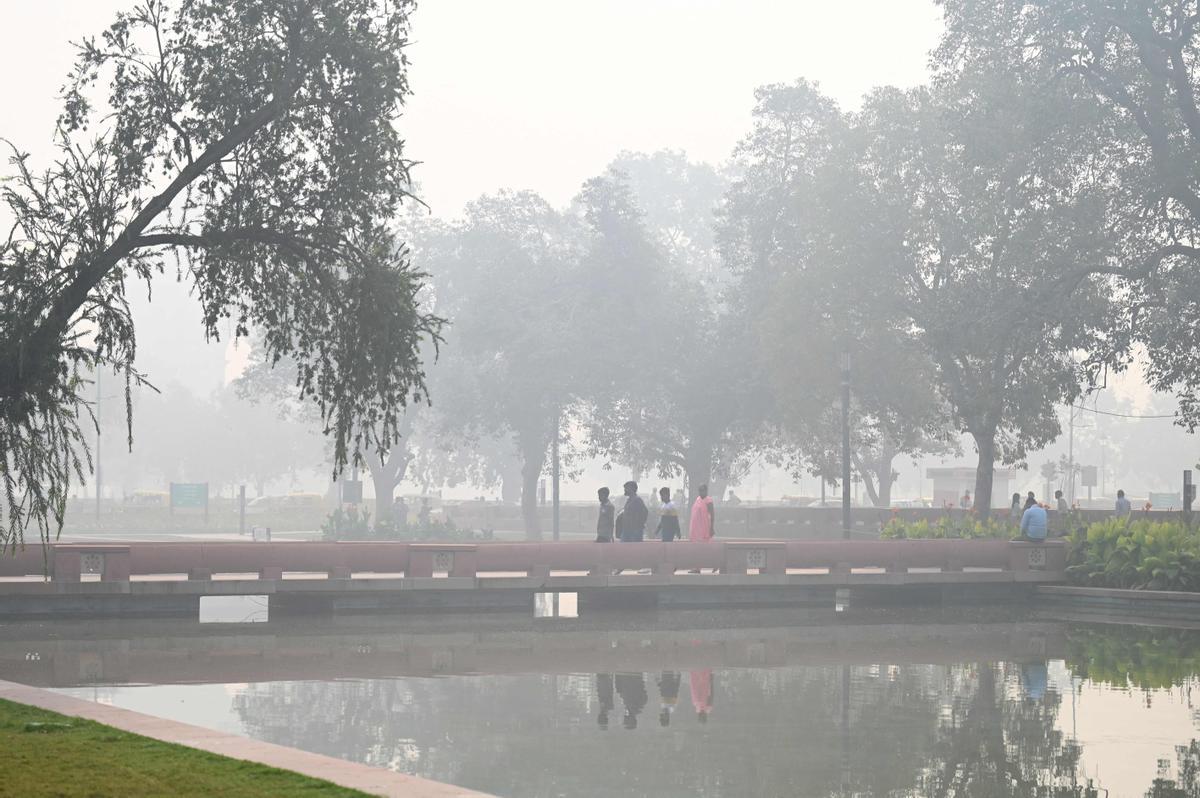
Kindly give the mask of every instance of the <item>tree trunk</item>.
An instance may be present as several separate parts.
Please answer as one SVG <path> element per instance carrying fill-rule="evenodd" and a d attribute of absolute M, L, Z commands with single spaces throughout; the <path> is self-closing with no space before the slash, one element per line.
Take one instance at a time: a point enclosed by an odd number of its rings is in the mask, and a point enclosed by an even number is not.
<path fill-rule="evenodd" d="M 688 504 L 689 511 L 697 496 L 699 486 L 707 484 L 710 488 L 709 495 L 715 499 L 720 498 L 712 491 L 712 469 L 713 451 L 711 447 L 698 444 L 688 448 L 685 455 Z M 683 513 L 683 507 L 679 511 Z"/>
<path fill-rule="evenodd" d="M 390 451 L 385 459 L 375 452 L 369 452 L 365 460 L 371 475 L 375 494 L 375 524 L 390 519 L 391 509 L 395 488 L 403 481 L 411 455 L 406 446 L 400 446 Z"/>
<path fill-rule="evenodd" d="M 539 433 L 521 433 L 519 437 L 522 460 L 521 472 L 522 476 L 521 507 L 526 536 L 529 541 L 542 541 L 542 534 L 538 510 L 538 485 L 544 466 L 546 454 L 546 442 Z"/>
<path fill-rule="evenodd" d="M 975 440 L 978 454 L 978 461 L 973 506 L 978 516 L 982 519 L 987 519 L 990 515 L 992 504 L 992 490 L 994 478 L 995 456 L 995 429 L 991 428 L 990 432 L 971 432 Z"/>
<path fill-rule="evenodd" d="M 519 503 L 522 494 L 523 478 L 522 469 L 519 461 L 514 458 L 511 462 L 505 462 L 500 470 L 501 476 L 501 498 L 504 503 Z"/>

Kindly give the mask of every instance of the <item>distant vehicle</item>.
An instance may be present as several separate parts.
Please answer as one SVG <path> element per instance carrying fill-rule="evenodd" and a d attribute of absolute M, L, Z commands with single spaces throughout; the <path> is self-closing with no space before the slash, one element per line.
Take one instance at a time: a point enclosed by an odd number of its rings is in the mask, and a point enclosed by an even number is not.
<path fill-rule="evenodd" d="M 293 493 L 281 496 L 263 496 L 255 498 L 247 502 L 246 509 L 247 514 L 257 514 L 292 510 L 313 509 L 322 509 L 325 503 L 324 498 L 321 494 L 313 493 Z"/>
<path fill-rule="evenodd" d="M 824 501 L 818 499 L 807 505 L 810 508 L 842 508 L 842 503 L 840 499 L 828 499 Z M 865 506 L 860 503 L 852 499 L 849 506 L 856 508 Z"/>
<path fill-rule="evenodd" d="M 895 509 L 924 509 L 932 506 L 930 500 L 920 499 L 900 499 L 891 502 L 891 507 Z"/>
<path fill-rule="evenodd" d="M 166 507 L 169 503 L 169 493 L 158 491 L 134 491 L 124 496 L 124 503 L 129 506 L 144 507 Z"/>

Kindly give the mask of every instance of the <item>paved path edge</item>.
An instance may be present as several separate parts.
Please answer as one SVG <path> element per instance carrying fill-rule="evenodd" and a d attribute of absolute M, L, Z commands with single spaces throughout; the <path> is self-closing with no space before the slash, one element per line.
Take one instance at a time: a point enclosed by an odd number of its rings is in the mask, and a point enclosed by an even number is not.
<path fill-rule="evenodd" d="M 370 794 L 392 798 L 491 798 L 486 794 L 414 776 L 230 734 L 76 698 L 52 691 L 0 679 L 0 698 L 102 723 L 128 732 L 225 756 L 291 771 Z"/>

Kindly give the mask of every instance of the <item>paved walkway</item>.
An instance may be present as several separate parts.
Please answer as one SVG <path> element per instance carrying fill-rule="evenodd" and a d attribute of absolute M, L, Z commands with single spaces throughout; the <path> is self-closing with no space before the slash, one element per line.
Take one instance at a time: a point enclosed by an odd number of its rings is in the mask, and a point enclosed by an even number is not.
<path fill-rule="evenodd" d="M 225 756 L 296 772 L 370 794 L 392 798 L 489 798 L 485 794 L 417 777 L 190 725 L 71 697 L 47 690 L 0 680 L 0 698 L 102 723 L 129 732 L 171 743 L 179 744 Z"/>

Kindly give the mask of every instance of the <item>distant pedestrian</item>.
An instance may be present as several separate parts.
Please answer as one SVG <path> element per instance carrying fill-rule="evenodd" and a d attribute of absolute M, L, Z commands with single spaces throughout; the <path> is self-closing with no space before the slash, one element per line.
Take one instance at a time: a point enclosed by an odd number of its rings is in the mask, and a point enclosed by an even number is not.
<path fill-rule="evenodd" d="M 615 523 L 615 508 L 609 500 L 610 492 L 606 486 L 598 489 L 599 507 L 596 530 L 597 534 L 595 542 L 613 542 Z"/>
<path fill-rule="evenodd" d="M 623 487 L 626 499 L 625 504 L 616 521 L 617 536 L 621 542 L 640 542 L 644 540 L 645 525 L 648 519 L 648 510 L 644 502 L 637 494 L 638 486 L 637 482 L 632 480 L 625 483 Z"/>
<path fill-rule="evenodd" d="M 1030 505 L 1027 501 L 1027 506 L 1022 516 L 1020 529 L 1024 540 L 1044 541 L 1047 534 L 1047 513 L 1034 499 Z"/>
<path fill-rule="evenodd" d="M 1126 497 L 1122 488 L 1117 491 L 1117 496 L 1115 504 L 1115 510 L 1117 517 L 1129 517 L 1132 511 L 1132 507 L 1130 501 Z"/>
<path fill-rule="evenodd" d="M 421 506 L 418 513 L 418 524 L 421 529 L 426 530 L 429 528 L 431 519 L 431 506 L 428 497 L 423 497 L 421 501 Z"/>
<path fill-rule="evenodd" d="M 677 508 L 681 508 L 686 507 L 686 499 L 684 493 L 681 488 L 677 488 L 673 495 L 673 501 Z"/>
<path fill-rule="evenodd" d="M 1061 490 L 1056 490 L 1054 495 L 1056 500 L 1056 510 L 1059 512 L 1068 512 L 1070 508 Z"/>
<path fill-rule="evenodd" d="M 708 495 L 708 484 L 701 484 L 698 489 L 698 495 L 690 511 L 689 540 L 693 542 L 708 542 L 715 536 L 715 513 L 712 500 Z"/>
<path fill-rule="evenodd" d="M 960 501 L 961 507 L 965 510 L 970 510 L 972 507 L 972 501 L 971 496 L 969 491 L 965 491 Z"/>
<path fill-rule="evenodd" d="M 662 542 L 671 542 L 680 537 L 681 532 L 678 509 L 672 500 L 670 488 L 664 487 L 658 492 L 662 502 L 659 511 L 659 520 L 656 530 L 656 534 Z"/>
<path fill-rule="evenodd" d="M 1013 493 L 1010 511 L 1011 516 L 1014 518 L 1018 518 L 1023 510 L 1021 497 L 1019 493 Z"/>
<path fill-rule="evenodd" d="M 408 524 L 408 516 L 409 508 L 403 497 L 395 497 L 392 509 L 393 525 L 398 532 L 406 532 Z"/>

